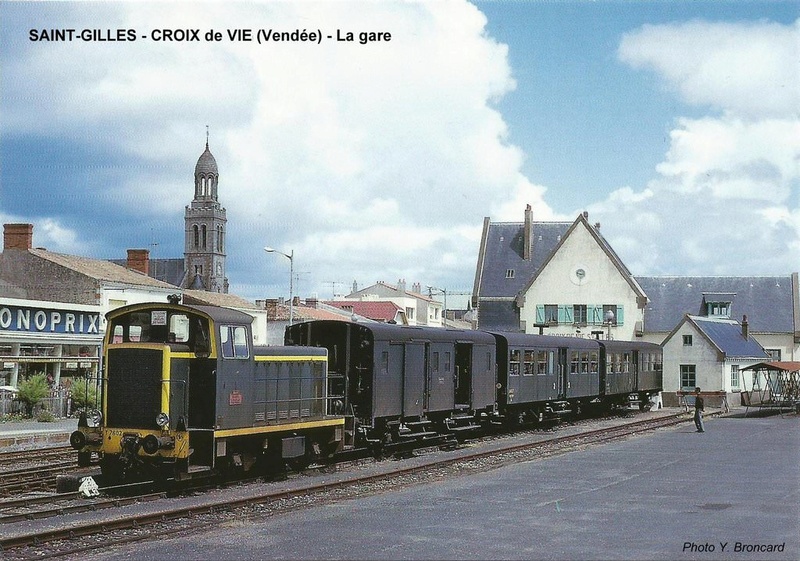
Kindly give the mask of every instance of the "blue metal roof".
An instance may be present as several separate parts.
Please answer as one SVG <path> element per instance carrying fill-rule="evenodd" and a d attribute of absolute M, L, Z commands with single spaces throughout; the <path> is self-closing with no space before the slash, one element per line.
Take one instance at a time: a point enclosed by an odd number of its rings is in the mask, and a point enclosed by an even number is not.
<path fill-rule="evenodd" d="M 741 324 L 730 320 L 713 319 L 694 316 L 688 316 L 687 319 L 692 322 L 724 353 L 726 358 L 768 358 L 769 356 L 760 344 L 751 337 L 744 338 Z"/>

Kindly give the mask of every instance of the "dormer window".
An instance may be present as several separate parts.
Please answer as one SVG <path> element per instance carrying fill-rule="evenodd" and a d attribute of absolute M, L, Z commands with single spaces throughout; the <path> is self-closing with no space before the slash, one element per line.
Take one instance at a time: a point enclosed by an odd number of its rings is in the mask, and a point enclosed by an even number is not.
<path fill-rule="evenodd" d="M 513 279 L 515 275 L 515 270 L 513 269 L 507 269 L 506 274 L 506 278 L 509 279 Z"/>
<path fill-rule="evenodd" d="M 730 318 L 730 302 L 707 302 L 707 317 L 715 317 Z"/>
<path fill-rule="evenodd" d="M 714 318 L 730 318 L 732 308 L 732 304 L 735 298 L 735 293 L 731 292 L 709 292 L 703 294 L 703 302 L 706 316 Z"/>

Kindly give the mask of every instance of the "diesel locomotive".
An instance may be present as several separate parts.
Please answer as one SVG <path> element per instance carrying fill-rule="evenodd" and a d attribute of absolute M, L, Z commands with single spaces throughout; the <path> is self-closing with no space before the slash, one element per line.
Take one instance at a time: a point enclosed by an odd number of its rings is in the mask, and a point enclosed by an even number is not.
<path fill-rule="evenodd" d="M 290 465 L 299 466 L 332 457 L 343 447 L 345 416 L 328 413 L 333 409 L 328 392 L 328 350 L 318 347 L 270 347 L 253 345 L 251 315 L 221 307 L 179 304 L 175 298 L 168 303 L 149 303 L 129 305 L 109 312 L 103 350 L 102 401 L 99 411 L 83 412 L 69 442 L 78 452 L 79 465 L 89 465 L 93 454 L 98 456 L 103 476 L 113 481 L 139 477 L 184 480 L 200 475 L 227 474 L 256 470 L 266 473 Z"/>
<path fill-rule="evenodd" d="M 636 403 L 644 409 L 662 388 L 662 351 L 659 345 L 642 342 L 616 341 L 553 336 L 320 320 L 301 323 L 286 328 L 284 344 L 288 346 L 299 345 L 326 348 L 328 355 L 328 392 L 336 413 L 346 417 L 345 446 L 382 446 L 444 434 L 460 435 L 489 424 L 515 425 L 548 421 L 592 409 L 608 410 Z"/>

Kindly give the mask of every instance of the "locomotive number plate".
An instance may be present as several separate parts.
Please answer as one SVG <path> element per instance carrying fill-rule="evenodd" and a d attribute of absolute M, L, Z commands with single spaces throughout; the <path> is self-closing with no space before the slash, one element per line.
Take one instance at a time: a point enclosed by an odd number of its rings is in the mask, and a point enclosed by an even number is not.
<path fill-rule="evenodd" d="M 229 405 L 232 406 L 241 405 L 243 400 L 241 392 L 237 390 L 235 390 L 230 393 L 229 398 Z"/>

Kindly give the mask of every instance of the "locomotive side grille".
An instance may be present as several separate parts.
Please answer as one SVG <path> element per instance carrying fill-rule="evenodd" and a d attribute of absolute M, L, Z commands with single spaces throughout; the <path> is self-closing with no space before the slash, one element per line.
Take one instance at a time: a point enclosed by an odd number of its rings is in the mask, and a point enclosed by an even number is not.
<path fill-rule="evenodd" d="M 157 428 L 155 421 L 157 415 L 161 410 L 162 382 L 162 350 L 125 348 L 108 350 L 107 379 L 107 425 L 111 427 L 128 428 Z"/>

